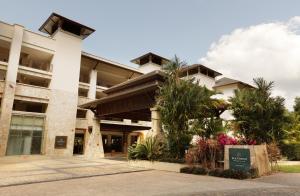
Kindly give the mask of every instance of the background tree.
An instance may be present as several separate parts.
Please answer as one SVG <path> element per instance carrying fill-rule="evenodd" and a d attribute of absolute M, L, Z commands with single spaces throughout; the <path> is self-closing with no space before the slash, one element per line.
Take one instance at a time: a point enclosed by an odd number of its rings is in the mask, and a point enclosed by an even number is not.
<path fill-rule="evenodd" d="M 300 142 L 300 97 L 297 97 L 295 98 L 294 111 L 291 112 L 287 111 L 286 114 L 288 118 L 288 122 L 286 124 L 284 128 L 285 132 L 285 143 L 298 142 Z"/>
<path fill-rule="evenodd" d="M 284 134 L 283 127 L 286 121 L 284 102 L 284 98 L 280 97 L 272 97 L 271 94 L 274 83 L 265 81 L 263 78 L 255 78 L 254 81 L 256 88 L 251 89 L 247 88 L 235 91 L 234 97 L 230 98 L 231 107 L 235 121 L 238 125 L 240 133 L 248 139 L 255 140 L 259 143 L 269 143 L 273 141 L 278 141 L 282 139 Z"/>
<path fill-rule="evenodd" d="M 300 114 L 300 97 L 296 97 L 295 99 L 294 112 L 298 114 L 299 116 Z"/>

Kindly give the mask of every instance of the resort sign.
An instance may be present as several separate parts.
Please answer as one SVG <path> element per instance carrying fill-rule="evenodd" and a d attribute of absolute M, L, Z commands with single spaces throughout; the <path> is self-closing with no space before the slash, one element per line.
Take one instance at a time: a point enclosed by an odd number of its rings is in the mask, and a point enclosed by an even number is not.
<path fill-rule="evenodd" d="M 55 139 L 55 149 L 63 149 L 67 148 L 67 136 L 56 136 Z"/>
<path fill-rule="evenodd" d="M 249 149 L 239 148 L 229 148 L 229 168 L 235 170 L 249 171 L 250 167 L 250 151 Z"/>

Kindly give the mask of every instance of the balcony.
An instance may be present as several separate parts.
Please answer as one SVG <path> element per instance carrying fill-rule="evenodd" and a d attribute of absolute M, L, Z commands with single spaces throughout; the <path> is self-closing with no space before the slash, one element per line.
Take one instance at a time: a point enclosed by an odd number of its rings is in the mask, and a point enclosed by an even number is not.
<path fill-rule="evenodd" d="M 16 87 L 15 95 L 19 100 L 30 101 L 35 100 L 33 101 L 44 102 L 48 102 L 50 98 L 50 89 L 47 88 L 34 86 L 26 84 L 22 84 L 18 83 Z"/>
<path fill-rule="evenodd" d="M 19 68 L 18 73 L 25 75 L 41 78 L 47 79 L 50 80 L 52 76 L 52 73 L 51 72 L 37 69 L 24 66 L 20 65 L 19 64 Z"/>
<path fill-rule="evenodd" d="M 6 71 L 8 66 L 8 63 L 0 60 L 0 70 Z"/>
<path fill-rule="evenodd" d="M 3 93 L 4 91 L 4 85 L 5 85 L 3 80 L 0 80 L 0 98 Z"/>
<path fill-rule="evenodd" d="M 79 96 L 78 99 L 78 105 L 81 105 L 91 101 L 93 101 L 93 99 L 90 99 L 86 97 Z"/>
<path fill-rule="evenodd" d="M 76 128 L 80 128 L 85 129 L 88 127 L 88 123 L 87 119 L 82 119 L 78 118 L 80 119 L 76 119 Z"/>
<path fill-rule="evenodd" d="M 79 82 L 79 87 L 80 89 L 84 89 L 88 90 L 90 86 L 90 84 L 88 83 L 83 82 Z"/>
<path fill-rule="evenodd" d="M 52 66 L 51 61 L 52 63 L 53 54 L 49 53 L 39 50 L 24 46 L 25 45 L 22 45 L 21 52 L 20 56 L 19 63 L 21 66 L 30 68 L 35 70 L 39 70 L 47 72 L 52 72 Z"/>

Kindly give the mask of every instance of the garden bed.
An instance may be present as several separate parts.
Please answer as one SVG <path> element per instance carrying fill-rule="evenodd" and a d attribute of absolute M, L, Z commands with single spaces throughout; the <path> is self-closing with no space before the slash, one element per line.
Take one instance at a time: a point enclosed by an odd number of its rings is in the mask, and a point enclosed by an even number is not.
<path fill-rule="evenodd" d="M 163 162 L 157 161 L 139 160 L 129 160 L 128 162 L 130 166 L 137 167 L 152 169 L 165 171 L 176 172 L 180 173 L 181 168 L 188 166 L 186 164 L 176 163 Z"/>

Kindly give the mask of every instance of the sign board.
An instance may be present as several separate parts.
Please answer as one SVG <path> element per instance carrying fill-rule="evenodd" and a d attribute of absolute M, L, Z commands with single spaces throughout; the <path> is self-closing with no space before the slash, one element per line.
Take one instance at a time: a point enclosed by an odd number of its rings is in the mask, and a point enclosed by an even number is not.
<path fill-rule="evenodd" d="M 249 149 L 239 148 L 229 148 L 229 169 L 237 170 L 248 171 L 249 171 L 251 165 L 250 162 L 250 151 Z"/>
<path fill-rule="evenodd" d="M 67 136 L 56 136 L 55 139 L 55 148 L 58 149 L 63 149 L 67 148 Z"/>

